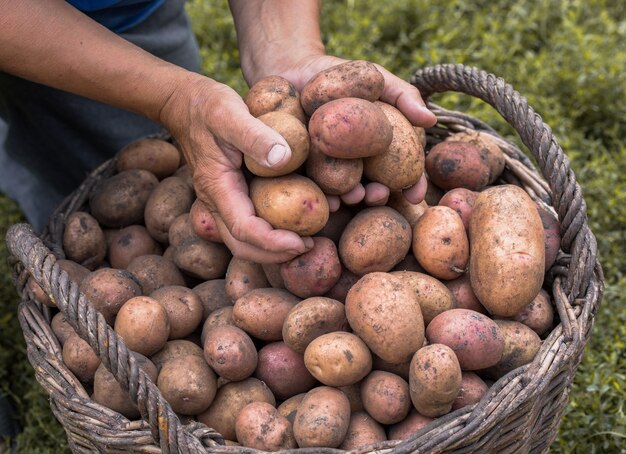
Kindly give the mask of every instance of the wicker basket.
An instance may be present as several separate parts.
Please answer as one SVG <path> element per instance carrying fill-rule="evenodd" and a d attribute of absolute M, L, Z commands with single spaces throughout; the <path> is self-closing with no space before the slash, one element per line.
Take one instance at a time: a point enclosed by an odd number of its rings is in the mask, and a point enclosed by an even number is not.
<path fill-rule="evenodd" d="M 560 321 L 546 339 L 533 362 L 510 372 L 495 383 L 479 403 L 455 411 L 434 421 L 407 440 L 386 442 L 357 451 L 362 453 L 545 452 L 555 438 L 575 374 L 593 326 L 594 315 L 599 307 L 604 287 L 602 269 L 596 259 L 596 241 L 587 224 L 585 203 L 567 159 L 548 127 L 519 94 L 502 80 L 485 72 L 459 65 L 442 65 L 417 71 L 410 80 L 426 98 L 433 93 L 452 90 L 478 97 L 493 106 L 516 130 L 535 158 L 544 180 L 531 162 L 516 146 L 502 138 L 486 124 L 470 116 L 431 105 L 439 120 L 437 126 L 426 131 L 432 144 L 455 132 L 467 130 L 487 131 L 496 138 L 506 154 L 506 169 L 501 181 L 520 185 L 536 200 L 557 213 L 561 227 L 562 242 L 559 257 L 546 276 Z M 52 410 L 65 429 L 71 449 L 75 452 L 166 452 L 259 453 L 253 449 L 225 446 L 219 433 L 199 423 L 182 423 L 118 337 L 55 262 L 64 256 L 61 246 L 65 218 L 72 212 L 83 209 L 91 189 L 98 181 L 114 172 L 114 163 L 112 159 L 96 169 L 86 180 L 53 214 L 48 228 L 39 239 L 26 224 L 12 226 L 6 237 L 16 287 L 22 298 L 19 317 L 28 349 L 28 356 L 38 380 L 49 394 Z M 128 388 L 142 415 L 142 420 L 132 421 L 94 402 L 82 385 L 63 364 L 60 346 L 50 327 L 51 309 L 32 300 L 24 285 L 30 274 L 43 287 L 83 339 L 87 340 L 122 385 Z M 288 452 L 303 454 L 313 452 L 338 453 L 345 451 L 333 449 L 299 449 Z"/>

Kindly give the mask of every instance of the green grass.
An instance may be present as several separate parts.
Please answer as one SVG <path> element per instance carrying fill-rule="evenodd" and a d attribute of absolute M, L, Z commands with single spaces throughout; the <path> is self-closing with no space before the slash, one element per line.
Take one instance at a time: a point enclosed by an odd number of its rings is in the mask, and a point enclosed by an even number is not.
<path fill-rule="evenodd" d="M 375 60 L 405 79 L 420 67 L 442 63 L 461 63 L 478 67 L 502 77 L 519 91 L 551 127 L 569 157 L 587 202 L 590 225 L 598 240 L 600 259 L 606 275 L 606 294 L 582 363 L 578 370 L 567 408 L 552 453 L 616 453 L 626 451 L 626 419 L 624 412 L 626 397 L 626 232 L 626 24 L 626 12 L 621 1 L 581 0 L 556 0 L 487 2 L 400 0 L 389 2 L 325 1 L 322 22 L 323 33 L 328 52 L 347 58 Z M 5 249 L 0 245 L 0 332 L 0 386 L 17 400 L 18 412 L 25 430 L 17 441 L 22 452 L 62 452 L 63 433 L 50 414 L 45 396 L 35 381 L 24 358 L 24 347 L 15 312 L 17 302 L 5 265 Z M 202 51 L 204 72 L 245 94 L 246 88 L 239 70 L 235 34 L 226 2 L 191 0 L 188 5 Z M 462 95 L 449 94 L 435 99 L 445 107 L 465 111 L 493 125 L 502 134 L 515 139 L 515 134 L 490 106 Z M 19 210 L 9 201 L 0 197 L 0 233 L 20 218 Z"/>

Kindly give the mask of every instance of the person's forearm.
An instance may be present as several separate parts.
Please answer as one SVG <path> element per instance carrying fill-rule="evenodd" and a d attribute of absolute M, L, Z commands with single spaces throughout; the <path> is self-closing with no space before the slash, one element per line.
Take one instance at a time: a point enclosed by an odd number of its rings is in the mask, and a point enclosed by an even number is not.
<path fill-rule="evenodd" d="M 319 0 L 230 0 L 229 3 L 235 23 L 238 38 L 242 69 L 247 82 L 251 85 L 262 77 L 287 71 L 291 66 L 295 66 L 301 61 L 324 54 L 324 48 L 320 34 L 319 21 L 321 4 Z"/>
<path fill-rule="evenodd" d="M 187 71 L 165 62 L 126 41 L 89 18 L 62 0 L 22 0 L 18 1 L 0 0 L 0 69 L 20 77 L 80 95 L 140 114 L 157 121 L 160 110 L 179 82 L 189 75 Z"/>

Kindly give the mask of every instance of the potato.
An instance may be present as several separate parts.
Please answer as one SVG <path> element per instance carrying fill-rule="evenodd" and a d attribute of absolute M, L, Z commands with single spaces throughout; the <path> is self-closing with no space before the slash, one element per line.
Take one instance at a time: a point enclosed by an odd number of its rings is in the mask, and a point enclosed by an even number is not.
<path fill-rule="evenodd" d="M 193 238 L 197 238 L 198 236 L 195 232 L 190 219 L 190 213 L 185 213 L 181 214 L 173 220 L 168 231 L 168 242 L 169 246 L 176 246 L 188 239 Z"/>
<path fill-rule="evenodd" d="M 457 212 L 462 219 L 465 229 L 468 230 L 469 226 L 469 220 L 473 206 L 479 193 L 465 188 L 456 188 L 448 191 L 443 195 L 439 201 L 439 205 L 451 208 Z"/>
<path fill-rule="evenodd" d="M 258 355 L 258 366 L 254 373 L 255 377 L 267 384 L 270 389 L 276 398 L 280 400 L 284 400 L 301 393 L 308 391 L 316 385 L 317 381 L 305 366 L 303 355 L 295 352 L 288 347 L 284 342 L 274 342 L 266 345 L 259 350 Z"/>
<path fill-rule="evenodd" d="M 189 212 L 194 198 L 193 189 L 181 178 L 172 176 L 164 179 L 156 186 L 149 196 L 145 206 L 145 226 L 152 237 L 156 240 L 162 243 L 167 243 L 170 227 L 174 220 L 180 215 Z"/>
<path fill-rule="evenodd" d="M 261 381 L 255 378 L 250 377 L 242 381 L 227 383 L 219 388 L 212 403 L 207 410 L 197 415 L 198 421 L 215 430 L 221 434 L 226 439 L 233 440 L 237 439 L 235 425 L 237 416 L 246 405 L 252 402 L 266 402 L 274 406 L 276 404 L 274 396 L 266 385 Z"/>
<path fill-rule="evenodd" d="M 112 236 L 108 249 L 108 259 L 112 268 L 125 269 L 133 259 L 142 255 L 160 255 L 162 252 L 162 247 L 157 241 L 152 238 L 146 228 L 141 225 L 132 225 L 115 231 Z"/>
<path fill-rule="evenodd" d="M 301 103 L 307 115 L 311 116 L 318 107 L 332 100 L 349 97 L 362 98 L 373 102 L 381 96 L 384 88 L 384 78 L 375 65 L 367 61 L 355 60 L 336 65 L 319 73 L 308 81 L 301 91 Z"/>
<path fill-rule="evenodd" d="M 405 198 L 401 191 L 391 191 L 387 203 L 387 205 L 399 212 L 407 220 L 411 226 L 412 229 L 417 221 L 428 207 L 427 203 L 423 201 L 418 204 L 412 204 Z"/>
<path fill-rule="evenodd" d="M 426 271 L 419 263 L 411 251 L 410 251 L 403 260 L 398 263 L 391 271 L 411 271 L 423 273 L 426 273 Z"/>
<path fill-rule="evenodd" d="M 285 112 L 294 116 L 303 123 L 306 123 L 306 118 L 300 102 L 300 95 L 291 82 L 281 76 L 271 75 L 260 79 L 252 85 L 244 98 L 244 101 L 252 116 L 259 117 L 266 113 L 276 111 Z"/>
<path fill-rule="evenodd" d="M 433 319 L 426 329 L 426 336 L 430 344 L 443 344 L 451 348 L 457 356 L 462 369 L 468 371 L 483 369 L 497 364 L 502 357 L 504 346 L 503 336 L 495 321 L 485 315 L 466 309 L 451 309 L 440 314 Z"/>
<path fill-rule="evenodd" d="M 66 221 L 62 242 L 67 259 L 74 261 L 91 270 L 96 269 L 104 260 L 106 253 L 106 243 L 104 234 L 97 220 L 91 215 L 85 212 L 77 211 L 69 215 Z"/>
<path fill-rule="evenodd" d="M 543 284 L 545 260 L 544 230 L 535 204 L 525 191 L 515 185 L 502 185 L 483 190 L 476 200 L 470 221 L 469 235 L 471 247 L 470 258 L 470 275 L 472 287 L 479 300 L 491 314 L 504 317 L 515 315 L 531 302 L 539 292 Z"/>
<path fill-rule="evenodd" d="M 50 323 L 50 327 L 57 338 L 61 346 L 63 346 L 65 342 L 72 334 L 76 334 L 74 328 L 70 325 L 65 316 L 62 312 L 59 312 L 53 316 Z"/>
<path fill-rule="evenodd" d="M 248 334 L 236 326 L 225 324 L 226 325 L 216 326 L 206 332 L 203 343 L 204 347 L 204 357 L 209 365 L 219 376 L 232 381 L 239 381 L 251 376 L 257 367 L 258 357 L 254 343 Z"/>
<path fill-rule="evenodd" d="M 325 297 L 310 297 L 299 302 L 289 311 L 284 321 L 282 328 L 282 337 L 285 343 L 293 350 L 304 355 L 307 346 L 316 338 L 324 334 L 347 329 L 347 322 L 345 314 L 345 306 L 337 300 Z"/>
<path fill-rule="evenodd" d="M 144 295 L 148 295 L 161 287 L 171 285 L 185 285 L 185 281 L 183 276 L 175 264 L 163 256 L 149 254 L 134 258 L 129 264 L 127 269 L 139 282 L 142 288 Z"/>
<path fill-rule="evenodd" d="M 413 408 L 407 418 L 400 422 L 389 427 L 388 432 L 388 440 L 403 440 L 409 438 L 416 432 L 424 427 L 434 420 L 434 419 L 420 414 Z"/>
<path fill-rule="evenodd" d="M 444 190 L 448 190 L 461 187 L 476 191 L 481 191 L 489 184 L 490 170 L 486 155 L 482 154 L 479 147 L 468 142 L 456 141 L 444 141 L 432 147 L 425 160 L 425 169 L 433 183 Z"/>
<path fill-rule="evenodd" d="M 301 393 L 289 398 L 280 404 L 277 408 L 278 413 L 289 421 L 291 426 L 293 426 L 293 424 L 297 410 L 304 397 L 307 393 Z"/>
<path fill-rule="evenodd" d="M 180 165 L 181 157 L 180 153 L 176 147 L 167 141 L 155 138 L 143 138 L 134 141 L 122 148 L 116 155 L 116 169 L 119 172 L 131 169 L 143 169 L 151 172 L 160 180 L 166 177 L 173 175 Z"/>
<path fill-rule="evenodd" d="M 80 285 L 85 276 L 89 274 L 90 270 L 79 264 L 71 260 L 63 259 L 59 259 L 56 263 L 62 271 L 67 273 L 69 281 Z M 31 275 L 27 280 L 26 287 L 30 298 L 43 304 L 52 307 L 57 307 L 52 294 L 47 294 Z"/>
<path fill-rule="evenodd" d="M 468 371 L 462 371 L 461 388 L 452 406 L 452 410 L 453 410 L 478 403 L 487 392 L 489 388 L 487 385 L 476 373 Z"/>
<path fill-rule="evenodd" d="M 352 413 L 364 411 L 363 403 L 362 401 L 360 387 L 361 382 L 358 382 L 351 385 L 343 386 L 337 388 L 344 393 L 348 399 L 350 403 L 350 408 Z"/>
<path fill-rule="evenodd" d="M 225 292 L 232 302 L 236 301 L 240 297 L 251 290 L 258 288 L 266 288 L 270 286 L 261 264 L 236 257 L 232 257 L 227 268 L 225 276 Z"/>
<path fill-rule="evenodd" d="M 422 415 L 435 418 L 449 412 L 460 390 L 462 374 L 460 365 L 454 351 L 449 347 L 442 344 L 433 343 L 418 350 L 412 358 L 409 381 L 411 399 L 415 408 Z"/>
<path fill-rule="evenodd" d="M 333 241 L 329 238 L 316 236 L 312 238 L 314 244 L 313 248 L 289 261 L 281 263 L 280 272 L 285 288 L 292 293 L 301 298 L 308 298 L 314 296 L 321 296 L 331 289 L 338 281 L 341 276 L 342 268 L 337 249 Z"/>
<path fill-rule="evenodd" d="M 386 186 L 392 191 L 398 191 L 415 185 L 420 179 L 423 173 L 425 160 L 424 149 L 416 132 L 409 120 L 396 108 L 389 104 L 381 102 L 374 103 L 382 110 L 392 126 L 392 140 L 387 149 L 382 153 L 364 158 L 363 163 L 363 174 L 368 180 L 380 183 Z"/>
<path fill-rule="evenodd" d="M 373 272 L 364 276 L 352 287 L 348 293 L 345 306 L 347 319 L 355 334 L 362 338 L 372 351 L 386 361 L 394 363 L 401 363 L 409 361 L 413 354 L 424 344 L 424 322 L 420 307 L 414 292 L 398 278 L 388 273 Z"/>
<path fill-rule="evenodd" d="M 124 303 L 130 299 L 142 295 L 142 288 L 131 273 L 126 270 L 119 270 L 111 268 L 101 268 L 88 274 L 81 283 L 79 289 L 99 312 L 103 315 L 108 324 L 113 325 L 116 315 Z"/>
<path fill-rule="evenodd" d="M 363 172 L 363 160 L 359 158 L 348 159 L 331 157 L 323 153 L 313 146 L 310 151 L 305 167 L 306 175 L 314 181 L 321 189 L 325 194 L 334 195 L 342 195 L 347 193 L 353 189 L 360 183 Z"/>
<path fill-rule="evenodd" d="M 235 425 L 237 440 L 244 446 L 256 449 L 270 451 L 276 451 L 286 449 L 296 449 L 297 445 L 290 422 L 277 411 L 273 406 L 265 402 L 252 402 L 244 407 L 237 417 Z"/>
<path fill-rule="evenodd" d="M 284 229 L 293 231 L 302 236 L 314 235 L 322 229 L 329 219 L 329 209 L 327 199 L 319 187 L 311 179 L 295 174 L 272 178 L 256 177 L 250 183 L 249 190 L 251 199 L 258 216 L 266 220 L 276 229 Z"/>
<path fill-rule="evenodd" d="M 328 298 L 334 299 L 342 303 L 345 303 L 345 299 L 350 288 L 357 282 L 360 277 L 354 273 L 350 271 L 343 267 L 339 280 L 337 282 L 329 291 L 323 295 Z"/>
<path fill-rule="evenodd" d="M 444 285 L 450 290 L 453 296 L 455 308 L 469 309 L 486 315 L 487 311 L 477 298 L 471 286 L 471 281 L 468 273 L 467 272 L 455 279 L 447 281 L 443 281 Z"/>
<path fill-rule="evenodd" d="M 163 364 L 158 376 L 157 385 L 163 396 L 171 406 L 174 411 L 183 415 L 194 415 L 204 412 L 211 404 L 215 397 L 217 389 L 216 376 L 204 359 L 194 355 L 172 358 Z"/>
<path fill-rule="evenodd" d="M 213 311 L 222 307 L 233 305 L 233 302 L 227 294 L 225 287 L 226 283 L 225 279 L 210 279 L 195 286 L 191 289 L 199 296 L 203 309 L 203 314 L 202 319 L 205 320 Z"/>
<path fill-rule="evenodd" d="M 233 306 L 224 306 L 226 307 L 219 308 L 214 311 L 208 316 L 203 325 L 201 333 L 201 342 L 203 346 L 206 338 L 208 331 L 215 327 L 225 325 L 231 325 L 236 326 L 233 317 Z"/>
<path fill-rule="evenodd" d="M 361 382 L 361 396 L 364 408 L 367 413 L 378 422 L 382 424 L 394 424 L 399 422 L 406 418 L 411 408 L 411 398 L 409 390 L 409 384 L 399 376 L 386 371 L 373 371 Z"/>
<path fill-rule="evenodd" d="M 218 228 L 216 220 L 212 213 L 209 210 L 201 199 L 196 199 L 192 204 L 189 213 L 189 221 L 195 234 L 204 240 L 219 243 L 223 243 L 223 240 Z"/>
<path fill-rule="evenodd" d="M 461 218 L 453 209 L 443 206 L 434 206 L 428 208 L 420 218 L 413 229 L 412 244 L 412 251 L 421 266 L 433 277 L 443 280 L 455 279 L 465 272 L 469 260 L 470 244 Z"/>
<path fill-rule="evenodd" d="M 360 448 L 387 440 L 386 434 L 384 428 L 369 415 L 365 412 L 360 412 L 356 413 L 351 413 L 350 422 L 346 436 L 343 442 L 338 449 L 351 450 Z"/>
<path fill-rule="evenodd" d="M 263 263 L 261 265 L 265 274 L 267 280 L 270 286 L 274 288 L 285 288 L 284 283 L 280 274 L 280 263 Z"/>
<path fill-rule="evenodd" d="M 158 301 L 146 296 L 138 296 L 128 300 L 120 309 L 115 320 L 114 330 L 119 336 L 123 338 L 124 342 L 129 349 L 148 357 L 162 349 L 165 345 L 169 337 L 170 327 L 167 311 Z"/>
<path fill-rule="evenodd" d="M 26 289 L 28 292 L 29 298 L 49 307 L 57 307 L 53 300 L 54 298 L 52 294 L 47 294 L 45 290 L 34 280 L 33 276 L 30 276 L 26 283 Z"/>
<path fill-rule="evenodd" d="M 560 224 L 556 216 L 544 206 L 537 203 L 538 211 L 543 225 L 544 231 L 545 255 L 545 270 L 549 270 L 556 260 L 560 247 L 561 240 L 560 229 Z"/>
<path fill-rule="evenodd" d="M 278 111 L 274 111 L 261 115 L 258 119 L 279 133 L 285 139 L 291 150 L 291 156 L 288 162 L 278 167 L 268 167 L 257 162 L 250 156 L 244 153 L 244 162 L 248 170 L 255 175 L 262 177 L 274 177 L 288 174 L 297 170 L 306 160 L 309 155 L 310 139 L 306 126 L 298 119 L 289 113 Z"/>
<path fill-rule="evenodd" d="M 541 340 L 537 333 L 527 326 L 517 321 L 503 320 L 495 320 L 495 324 L 497 325 L 504 340 L 504 349 L 500 361 L 496 364 L 482 371 L 483 374 L 495 380 L 499 379 L 507 373 L 515 369 L 531 362 L 535 357 L 541 346 Z"/>
<path fill-rule="evenodd" d="M 398 376 L 399 376 L 408 382 L 410 369 L 410 359 L 403 363 L 391 363 L 382 359 L 378 355 L 373 354 L 373 370 L 377 370 L 389 372 Z M 426 341 L 423 343 L 426 344 Z"/>
<path fill-rule="evenodd" d="M 179 167 L 179 169 L 174 172 L 173 176 L 180 178 L 191 188 L 195 187 L 193 183 L 193 178 L 190 167 L 185 163 Z M 181 162 L 185 162 L 184 156 L 181 151 Z"/>
<path fill-rule="evenodd" d="M 91 190 L 89 204 L 91 213 L 102 226 L 113 227 L 123 227 L 135 224 L 142 224 L 144 220 L 144 213 L 146 204 L 150 195 L 159 182 L 156 176 L 147 170 L 137 169 L 123 171 L 102 180 Z"/>
<path fill-rule="evenodd" d="M 340 239 L 338 249 L 341 260 L 345 267 L 354 273 L 361 276 L 372 272 L 388 272 L 405 257 L 411 246 L 411 228 L 407 220 L 392 208 L 384 206 L 364 208 L 348 223 Z"/>
<path fill-rule="evenodd" d="M 393 136 L 393 126 L 379 105 L 363 99 L 348 97 L 330 101 L 319 107 L 311 117 L 308 124 L 311 141 L 311 145 L 325 155 L 336 158 L 347 159 L 361 158 L 378 155 L 386 152 L 392 142 Z"/>
<path fill-rule="evenodd" d="M 157 369 L 159 372 L 164 363 L 174 358 L 192 355 L 203 358 L 204 355 L 202 347 L 190 341 L 182 339 L 177 339 L 175 340 L 171 340 L 166 343 L 164 347 L 150 357 L 150 359 Z"/>
<path fill-rule="evenodd" d="M 67 367 L 81 382 L 88 383 L 93 382 L 95 373 L 101 362 L 100 359 L 90 345 L 75 333 L 68 337 L 63 345 L 62 352 L 62 357 L 63 361 Z"/>
<path fill-rule="evenodd" d="M 445 141 L 459 141 L 471 143 L 480 149 L 481 157 L 486 160 L 489 168 L 489 175 L 488 184 L 494 183 L 504 170 L 505 164 L 505 159 L 504 154 L 494 139 L 487 132 L 479 131 L 472 131 L 469 130 L 455 133 L 447 137 Z"/>
<path fill-rule="evenodd" d="M 542 336 L 547 333 L 553 328 L 554 310 L 551 301 L 550 296 L 546 291 L 542 289 L 529 305 L 524 308 L 517 314 L 513 318 L 513 320 L 522 323 L 532 329 L 540 336 Z"/>
<path fill-rule="evenodd" d="M 292 307 L 300 302 L 300 298 L 283 289 L 264 288 L 266 289 L 255 289 L 240 297 L 235 303 L 233 307 L 233 319 L 236 325 L 251 335 L 259 339 L 267 341 L 276 341 L 282 339 L 282 329 L 284 321 Z"/>
<path fill-rule="evenodd" d="M 231 252 L 224 244 L 203 240 L 200 238 L 193 238 L 184 241 L 173 249 L 173 261 L 180 270 L 188 276 L 199 279 L 206 280 L 223 278 L 227 269 L 232 256 Z"/>
<path fill-rule="evenodd" d="M 448 288 L 440 281 L 433 277 L 423 273 L 408 271 L 397 271 L 389 273 L 400 278 L 404 283 L 415 291 L 421 310 L 426 327 L 434 317 L 439 314 L 454 307 L 454 299 L 452 294 Z"/>
<path fill-rule="evenodd" d="M 304 363 L 313 376 L 325 385 L 337 387 L 350 385 L 356 383 L 362 379 L 372 370 L 372 357 L 367 345 L 356 335 L 346 332 L 331 332 L 320 336 L 312 340 L 306 348 L 304 355 Z"/>
<path fill-rule="evenodd" d="M 325 386 L 321 386 L 313 389 L 308 392 L 298 408 L 294 422 L 293 431 L 299 447 L 303 448 L 312 447 L 326 447 L 335 448 L 341 445 L 347 434 L 350 421 L 350 405 L 348 399 L 342 392 L 335 388 Z"/>
<path fill-rule="evenodd" d="M 165 309 L 168 315 L 170 327 L 169 339 L 179 339 L 190 335 L 196 330 L 202 321 L 203 307 L 198 295 L 188 288 L 183 286 L 175 285 L 164 286 L 152 292 L 149 296 L 159 302 Z"/>

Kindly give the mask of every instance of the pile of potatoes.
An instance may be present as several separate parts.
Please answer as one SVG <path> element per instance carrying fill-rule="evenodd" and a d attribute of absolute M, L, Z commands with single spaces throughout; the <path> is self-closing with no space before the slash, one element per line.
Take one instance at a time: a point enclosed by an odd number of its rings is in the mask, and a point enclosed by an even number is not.
<path fill-rule="evenodd" d="M 293 150 L 291 163 L 280 169 L 267 169 L 246 158 L 245 169 L 256 213 L 274 226 L 314 238 L 314 249 L 286 263 L 266 265 L 235 258 L 221 241 L 211 218 L 201 218 L 188 169 L 175 145 L 155 138 L 140 139 L 118 152 L 115 174 L 102 180 L 92 191 L 88 209 L 68 215 L 63 241 L 66 259 L 57 261 L 119 335 L 171 405 L 184 420 L 195 419 L 220 432 L 228 442 L 267 451 L 318 446 L 354 449 L 382 441 L 406 438 L 436 418 L 479 401 L 495 380 L 532 360 L 554 324 L 551 297 L 543 288 L 544 274 L 554 261 L 560 245 L 558 220 L 517 186 L 497 183 L 505 165 L 504 153 L 486 132 L 456 132 L 440 143 L 427 146 L 424 129 L 413 127 L 397 109 L 379 100 L 385 81 L 373 64 L 352 61 L 318 74 L 299 94 L 286 80 L 272 75 L 253 86 L 245 99 L 251 113 L 284 135 Z M 132 419 L 140 417 L 137 408 L 90 348 L 57 312 L 50 323 L 62 346 L 64 363 L 91 391 L 94 400 Z M 386 206 L 345 205 L 330 213 L 325 194 L 340 195 L 369 180 L 386 184 L 392 191 Z M 400 191 L 415 184 L 426 171 L 429 183 L 426 202 L 409 204 Z M 27 286 L 36 300 L 54 307 L 54 302 L 32 279 Z"/>

